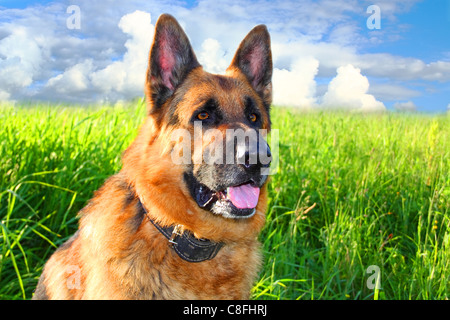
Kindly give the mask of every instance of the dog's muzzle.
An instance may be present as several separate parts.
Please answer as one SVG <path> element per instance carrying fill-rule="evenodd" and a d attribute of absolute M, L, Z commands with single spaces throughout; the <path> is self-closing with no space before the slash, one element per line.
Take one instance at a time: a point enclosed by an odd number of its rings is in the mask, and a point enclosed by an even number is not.
<path fill-rule="evenodd" d="M 193 197 L 196 201 L 199 207 L 224 216 L 234 218 L 249 218 L 255 214 L 260 194 L 260 189 L 267 180 L 272 156 L 269 146 L 263 137 L 258 133 L 256 134 L 248 135 L 243 138 L 233 137 L 227 137 L 225 154 L 226 163 L 222 164 L 207 165 L 203 165 L 198 169 L 196 173 L 185 173 L 185 179 Z M 232 157 L 229 155 L 230 150 L 233 152 Z"/>

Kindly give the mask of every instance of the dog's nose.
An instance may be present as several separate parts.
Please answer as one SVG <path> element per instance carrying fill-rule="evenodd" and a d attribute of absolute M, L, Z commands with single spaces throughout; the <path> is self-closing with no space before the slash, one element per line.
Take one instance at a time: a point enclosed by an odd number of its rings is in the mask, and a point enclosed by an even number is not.
<path fill-rule="evenodd" d="M 265 168 L 269 167 L 272 159 L 272 156 L 269 145 L 267 143 L 261 136 L 255 140 L 246 139 L 245 143 L 243 143 L 236 145 L 236 158 L 237 164 L 243 165 L 247 170 L 251 171 L 256 169 Z"/>

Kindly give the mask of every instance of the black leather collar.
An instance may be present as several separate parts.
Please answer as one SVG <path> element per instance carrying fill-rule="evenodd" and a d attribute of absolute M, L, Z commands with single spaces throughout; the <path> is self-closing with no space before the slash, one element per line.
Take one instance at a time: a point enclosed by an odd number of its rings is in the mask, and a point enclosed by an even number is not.
<path fill-rule="evenodd" d="M 216 242 L 205 239 L 197 239 L 192 233 L 188 231 L 183 232 L 180 230 L 182 226 L 178 225 L 166 227 L 160 225 L 151 219 L 141 201 L 142 208 L 143 208 L 148 219 L 156 228 L 159 231 L 165 236 L 173 249 L 181 258 L 189 262 L 200 262 L 213 259 L 217 254 L 224 244 L 220 242 Z"/>

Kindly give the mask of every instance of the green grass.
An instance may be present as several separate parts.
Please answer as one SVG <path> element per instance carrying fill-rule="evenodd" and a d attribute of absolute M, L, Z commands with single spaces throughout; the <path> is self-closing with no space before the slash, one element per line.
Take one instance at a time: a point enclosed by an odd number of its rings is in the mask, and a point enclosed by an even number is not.
<path fill-rule="evenodd" d="M 273 128 L 280 130 L 280 169 L 270 180 L 267 223 L 260 237 L 263 243 L 265 262 L 251 295 L 255 299 L 447 299 L 450 294 L 450 119 L 449 115 L 389 114 L 360 115 L 341 112 L 329 113 L 301 113 L 292 109 L 272 108 Z M 121 169 L 120 154 L 134 138 L 145 114 L 143 102 L 123 106 L 95 106 L 86 108 L 54 105 L 0 106 L 0 299 L 30 299 L 45 261 L 77 228 L 76 215 L 106 178 Z M 380 290 L 371 289 L 366 285 L 372 274 L 366 271 L 369 266 L 377 266 L 380 271 Z"/>

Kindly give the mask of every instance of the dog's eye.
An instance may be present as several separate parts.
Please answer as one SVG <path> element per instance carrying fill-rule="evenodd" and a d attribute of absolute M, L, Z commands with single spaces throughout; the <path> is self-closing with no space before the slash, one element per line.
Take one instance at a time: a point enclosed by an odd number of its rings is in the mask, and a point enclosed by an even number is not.
<path fill-rule="evenodd" d="M 256 122 L 257 120 L 257 115 L 254 113 L 253 113 L 249 115 L 249 120 L 252 122 Z"/>
<path fill-rule="evenodd" d="M 200 120 L 205 120 L 209 118 L 209 114 L 206 112 L 202 112 L 198 114 L 197 117 Z"/>

